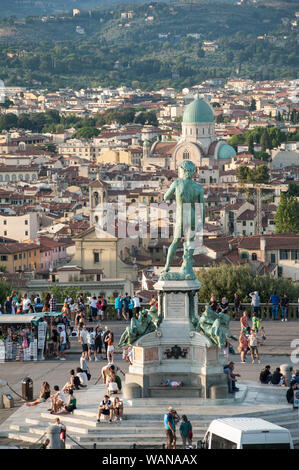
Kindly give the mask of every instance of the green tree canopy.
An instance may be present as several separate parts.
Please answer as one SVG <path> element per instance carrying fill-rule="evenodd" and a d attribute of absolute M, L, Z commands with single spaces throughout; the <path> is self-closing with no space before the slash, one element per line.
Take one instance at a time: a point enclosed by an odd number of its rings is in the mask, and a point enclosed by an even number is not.
<path fill-rule="evenodd" d="M 286 291 L 291 302 L 297 302 L 299 291 L 299 285 L 285 278 L 276 279 L 270 276 L 261 276 L 253 274 L 249 265 L 229 266 L 224 263 L 207 268 L 202 268 L 197 272 L 197 276 L 202 285 L 198 293 L 199 302 L 208 303 L 212 293 L 215 294 L 217 300 L 221 301 L 222 297 L 226 296 L 229 302 L 233 302 L 234 297 L 234 293 L 238 293 L 243 303 L 252 301 L 248 294 L 256 290 L 258 291 L 262 302 L 268 302 L 270 295 L 276 290 L 281 296 Z"/>
<path fill-rule="evenodd" d="M 275 223 L 275 233 L 299 233 L 299 203 L 295 196 L 290 195 L 287 193 L 281 193 L 280 198 L 280 202 L 276 211 L 274 219 Z"/>
<path fill-rule="evenodd" d="M 77 138 L 90 139 L 99 135 L 100 133 L 99 129 L 98 129 L 94 127 L 82 127 L 72 136 L 75 138 Z"/>

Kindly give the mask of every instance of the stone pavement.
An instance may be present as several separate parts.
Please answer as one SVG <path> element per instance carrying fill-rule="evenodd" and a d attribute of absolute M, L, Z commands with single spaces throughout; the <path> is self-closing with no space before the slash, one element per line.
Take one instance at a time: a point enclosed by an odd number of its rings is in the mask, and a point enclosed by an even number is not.
<path fill-rule="evenodd" d="M 274 368 L 289 361 L 289 355 L 291 351 L 290 344 L 293 339 L 299 338 L 299 322 L 294 321 L 285 323 L 268 321 L 264 323 L 267 338 L 266 344 L 260 347 L 261 364 L 252 364 L 250 356 L 245 364 L 240 363 L 239 354 L 230 357 L 235 363 L 235 371 L 241 375 L 239 382 L 244 385 L 249 385 L 251 389 L 247 393 L 247 400 L 248 412 L 256 409 L 257 401 L 266 397 L 257 394 L 255 387 L 261 387 L 258 383 L 259 372 L 265 364 L 270 364 Z M 21 380 L 26 376 L 32 377 L 34 385 L 34 397 L 38 397 L 42 380 L 47 380 L 52 387 L 57 384 L 62 387 L 68 379 L 70 369 L 78 367 L 81 349 L 75 337 L 71 342 L 71 350 L 67 352 L 67 361 L 50 360 L 35 362 L 14 363 L 8 362 L 0 365 L 0 379 L 7 381 L 17 393 L 21 393 Z M 92 361 L 88 363 L 92 376 L 89 387 L 93 388 L 102 368 L 107 362 L 103 360 L 97 362 Z M 105 324 L 114 331 L 117 343 L 120 336 L 127 323 L 113 321 Z M 0 424 L 4 424 L 11 415 L 19 412 L 19 407 L 9 410 L 0 409 Z M 286 403 L 285 396 L 286 390 L 283 386 L 279 391 L 281 395 L 275 406 L 290 407 Z M 115 354 L 115 362 L 125 373 L 128 369 L 128 364 L 122 360 L 121 354 Z M 98 392 L 96 387 L 89 399 L 94 400 L 94 405 L 102 399 L 100 380 Z M 231 330 L 237 337 L 239 332 L 239 321 L 231 321 Z M 16 395 L 6 388 L 4 392 L 10 392 L 14 397 L 18 407 L 22 402 L 18 402 Z M 259 393 L 265 394 L 268 400 L 269 387 L 265 393 L 263 388 Z M 233 347 L 237 350 L 236 342 L 232 341 Z M 40 414 L 40 404 L 35 408 Z M 294 364 L 294 368 L 299 368 L 299 364 Z M 11 440 L 11 445 L 17 441 Z M 244 404 L 240 405 L 244 410 Z M 204 409 L 208 411 L 208 406 Z M 222 406 L 220 411 L 224 411 Z"/>
<path fill-rule="evenodd" d="M 185 398 L 170 400 L 158 398 L 146 399 L 124 400 L 124 418 L 122 422 L 105 422 L 97 423 L 97 406 L 106 391 L 104 385 L 94 385 L 85 390 L 76 391 L 77 407 L 73 414 L 60 415 L 60 419 L 67 426 L 67 448 L 93 448 L 95 443 L 98 449 L 131 448 L 135 446 L 141 448 L 161 448 L 165 438 L 163 426 L 163 415 L 170 404 L 174 406 L 179 416 L 185 413 L 193 424 L 194 443 L 203 437 L 211 420 L 221 417 L 230 416 L 257 416 L 288 428 L 291 433 L 295 445 L 299 444 L 298 411 L 293 409 L 289 404 L 282 403 L 285 393 L 285 389 L 272 386 L 263 386 L 255 384 L 240 385 L 240 392 L 226 400 L 209 400 Z M 39 439 L 45 439 L 45 432 L 47 428 L 57 418 L 47 411 L 49 404 L 44 403 L 32 408 L 23 406 L 0 426 L 0 436 L 8 436 L 14 444 L 19 441 L 19 445 L 37 446 Z M 178 438 L 178 449 L 181 445 L 180 438 Z"/>

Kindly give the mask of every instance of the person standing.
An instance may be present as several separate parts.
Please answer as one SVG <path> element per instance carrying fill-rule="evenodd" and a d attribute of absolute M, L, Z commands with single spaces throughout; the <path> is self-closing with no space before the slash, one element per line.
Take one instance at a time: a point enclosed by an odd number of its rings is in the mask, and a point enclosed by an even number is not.
<path fill-rule="evenodd" d="M 281 310 L 281 319 L 282 323 L 283 321 L 287 322 L 287 316 L 289 303 L 289 299 L 286 293 L 285 292 L 280 302 Z"/>
<path fill-rule="evenodd" d="M 214 294 L 212 294 L 210 300 L 209 304 L 212 310 L 216 312 L 218 309 L 218 301 L 217 303 L 216 298 Z"/>
<path fill-rule="evenodd" d="M 97 299 L 95 295 L 93 295 L 89 302 L 90 312 L 90 321 L 92 321 L 97 320 L 98 316 L 97 301 Z"/>
<path fill-rule="evenodd" d="M 272 303 L 272 319 L 274 320 L 278 320 L 278 314 L 279 310 L 280 298 L 276 291 L 273 292 L 275 293 L 271 295 L 269 300 L 268 303 Z"/>
<path fill-rule="evenodd" d="M 251 293 L 248 293 L 252 300 L 251 299 L 251 304 L 253 312 L 257 315 L 255 316 L 259 316 L 260 301 L 260 297 L 258 293 L 258 291 L 255 291 Z"/>
<path fill-rule="evenodd" d="M 241 361 L 243 363 L 245 363 L 245 357 L 247 352 L 248 346 L 248 341 L 244 330 L 242 330 L 239 337 L 239 342 L 238 349 L 240 353 Z"/>
<path fill-rule="evenodd" d="M 122 300 L 124 307 L 123 316 L 126 321 L 130 320 L 129 319 L 129 307 L 131 299 L 127 292 L 126 291 L 125 295 Z"/>
<path fill-rule="evenodd" d="M 98 296 L 96 307 L 97 307 L 97 319 L 99 316 L 99 320 L 102 321 L 103 317 L 103 309 L 102 311 L 103 304 L 103 300 L 101 296 Z"/>
<path fill-rule="evenodd" d="M 241 331 L 246 331 L 246 330 L 248 327 L 248 318 L 246 310 L 245 312 L 244 310 L 243 315 L 240 319 Z"/>
<path fill-rule="evenodd" d="M 82 351 L 86 352 L 87 355 L 88 351 L 88 340 L 87 342 L 88 335 L 88 331 L 86 326 L 84 323 L 82 330 L 79 330 L 78 339 L 81 344 L 82 348 Z"/>
<path fill-rule="evenodd" d="M 117 320 L 121 321 L 122 307 L 122 298 L 119 294 L 115 299 L 115 308 L 117 316 Z"/>
<path fill-rule="evenodd" d="M 235 293 L 234 296 L 234 306 L 235 320 L 239 319 L 240 315 L 241 307 L 241 300 L 238 293 Z"/>
<path fill-rule="evenodd" d="M 129 320 L 131 320 L 133 316 L 134 302 L 134 301 L 130 296 L 129 311 Z"/>
<path fill-rule="evenodd" d="M 50 306 L 50 311 L 52 312 L 56 312 L 56 307 L 57 303 L 56 298 L 54 294 L 52 294 L 49 302 Z"/>
<path fill-rule="evenodd" d="M 135 292 L 133 298 L 135 313 L 139 313 L 140 312 L 141 304 L 140 299 L 136 294 Z"/>
<path fill-rule="evenodd" d="M 166 434 L 167 440 L 166 449 L 172 449 L 170 448 L 176 449 L 176 443 L 175 426 L 175 422 L 174 418 L 175 412 L 173 408 L 169 406 L 168 411 L 169 412 L 164 415 L 164 426 Z"/>
<path fill-rule="evenodd" d="M 193 435 L 192 431 L 192 427 L 191 423 L 188 419 L 186 415 L 182 415 L 182 422 L 179 428 L 183 443 L 183 447 L 186 448 L 192 448 L 192 439 Z M 186 445 L 186 443 L 187 441 L 188 445 Z"/>
<path fill-rule="evenodd" d="M 102 309 L 101 307 L 102 313 L 102 319 L 103 321 L 105 317 L 105 313 L 107 308 L 107 301 L 103 295 L 102 300 Z"/>
<path fill-rule="evenodd" d="M 261 362 L 260 359 L 258 351 L 258 341 L 257 336 L 255 330 L 251 330 L 251 334 L 249 335 L 248 339 L 250 350 L 252 361 L 253 364 L 255 361 L 255 355 L 257 358 L 259 363 Z"/>
<path fill-rule="evenodd" d="M 105 360 L 107 356 L 108 345 L 108 342 L 106 340 L 107 337 L 110 333 L 110 331 L 107 326 L 105 326 L 104 331 L 102 335 L 102 341 L 104 345 L 105 349 L 105 357 L 106 355 Z"/>
<path fill-rule="evenodd" d="M 94 360 L 97 361 L 98 361 L 97 356 L 97 354 L 95 346 L 95 338 L 96 334 L 93 329 L 94 328 L 90 328 L 88 332 L 87 340 L 88 348 L 88 355 L 89 361 L 92 361 L 92 356 L 91 358 L 92 352 L 94 355 Z"/>
<path fill-rule="evenodd" d="M 113 363 L 114 361 L 114 336 L 112 332 L 108 332 L 110 333 L 106 336 L 105 341 L 108 345 L 107 350 L 107 359 L 108 363 Z"/>
<path fill-rule="evenodd" d="M 8 314 L 12 314 L 12 301 L 11 297 L 8 296 L 6 301 L 4 305 L 5 309 L 5 313 Z"/>
<path fill-rule="evenodd" d="M 31 300 L 28 298 L 26 293 L 25 293 L 22 299 L 22 309 L 24 314 L 28 314 L 31 306 Z"/>
<path fill-rule="evenodd" d="M 96 329 L 95 336 L 95 350 L 97 354 L 102 355 L 102 329 L 101 327 L 97 327 Z M 98 358 L 95 360 L 99 360 Z"/>
<path fill-rule="evenodd" d="M 66 360 L 65 354 L 66 342 L 67 344 L 66 331 L 61 327 L 59 327 L 58 332 L 59 330 L 60 344 L 60 360 Z"/>

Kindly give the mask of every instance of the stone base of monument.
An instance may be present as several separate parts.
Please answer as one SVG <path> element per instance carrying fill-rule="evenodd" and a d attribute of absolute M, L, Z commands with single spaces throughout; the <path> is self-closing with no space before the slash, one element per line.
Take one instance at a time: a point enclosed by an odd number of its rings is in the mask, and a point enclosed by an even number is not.
<path fill-rule="evenodd" d="M 138 384 L 141 388 L 142 397 L 194 397 L 209 398 L 213 387 L 217 387 L 223 398 L 227 389 L 227 379 L 220 361 L 220 350 L 203 334 L 195 331 L 190 320 L 192 313 L 197 311 L 197 293 L 201 285 L 197 280 L 169 281 L 159 281 L 154 287 L 158 291 L 159 307 L 159 312 L 162 312 L 163 320 L 157 330 L 140 338 L 134 345 L 134 360 L 126 376 L 126 384 Z M 175 387 L 165 385 L 168 381 L 183 382 L 181 386 Z"/>

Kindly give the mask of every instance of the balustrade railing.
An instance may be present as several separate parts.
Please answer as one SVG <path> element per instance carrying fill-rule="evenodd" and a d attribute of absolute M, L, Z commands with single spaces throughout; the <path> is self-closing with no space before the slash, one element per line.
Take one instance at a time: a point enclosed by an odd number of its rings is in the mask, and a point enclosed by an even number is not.
<path fill-rule="evenodd" d="M 239 319 L 243 311 L 247 311 L 248 317 L 251 318 L 253 313 L 253 309 L 250 303 L 243 303 L 239 314 L 234 313 L 234 304 L 230 302 L 228 313 L 233 320 Z M 259 310 L 259 317 L 263 320 L 272 320 L 272 304 L 265 303 L 261 303 Z M 295 303 L 290 303 L 287 312 L 287 320 L 299 320 L 299 304 Z M 116 312 L 113 303 L 108 303 L 106 307 L 105 316 L 104 320 L 116 320 Z M 198 303 L 198 313 L 199 315 L 204 311 L 206 303 Z M 61 311 L 63 304 L 61 303 L 57 303 L 57 312 Z M 85 311 L 88 316 L 89 314 L 89 305 L 85 304 Z M 281 319 L 282 315 L 281 309 L 279 306 L 278 319 Z M 147 303 L 143 303 L 142 307 L 146 308 L 150 308 Z"/>

